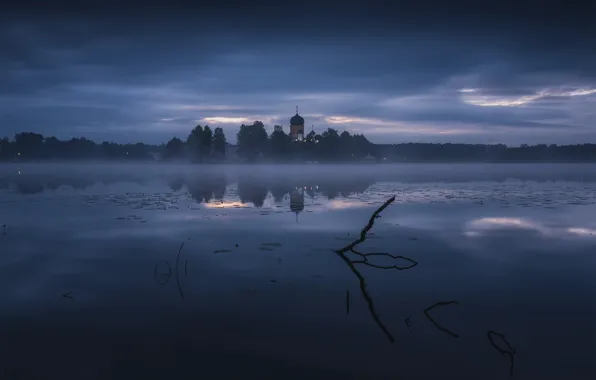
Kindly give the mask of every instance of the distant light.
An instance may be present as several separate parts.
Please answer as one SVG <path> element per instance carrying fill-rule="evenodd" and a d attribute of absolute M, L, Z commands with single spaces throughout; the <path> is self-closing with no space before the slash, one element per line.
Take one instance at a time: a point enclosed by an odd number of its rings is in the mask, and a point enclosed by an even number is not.
<path fill-rule="evenodd" d="M 21 152 L 17 153 L 18 156 L 22 155 L 19 153 Z"/>

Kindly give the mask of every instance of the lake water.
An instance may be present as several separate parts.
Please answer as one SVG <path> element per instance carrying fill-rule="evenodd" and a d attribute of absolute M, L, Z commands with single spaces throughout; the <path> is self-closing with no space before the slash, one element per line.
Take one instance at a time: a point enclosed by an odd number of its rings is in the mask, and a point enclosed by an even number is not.
<path fill-rule="evenodd" d="M 512 373 L 516 379 L 596 379 L 596 165 L 571 164 L 507 165 L 437 164 L 338 166 L 269 166 L 115 165 L 95 164 L 25 164 L 0 166 L 0 379 L 331 379 L 508 379 Z M 395 194 L 395 201 L 382 211 L 364 241 L 342 255 L 336 252 L 357 239 L 374 211 Z"/>

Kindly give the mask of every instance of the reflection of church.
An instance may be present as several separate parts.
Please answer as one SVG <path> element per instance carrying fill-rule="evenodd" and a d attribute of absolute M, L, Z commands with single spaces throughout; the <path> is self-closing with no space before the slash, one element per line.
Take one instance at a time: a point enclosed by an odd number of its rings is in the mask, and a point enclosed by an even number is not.
<path fill-rule="evenodd" d="M 298 221 L 298 217 L 299 213 L 303 211 L 305 206 L 304 203 L 305 198 L 304 195 L 304 191 L 302 187 L 297 187 L 291 191 L 290 196 L 290 210 L 296 214 L 296 221 Z"/>

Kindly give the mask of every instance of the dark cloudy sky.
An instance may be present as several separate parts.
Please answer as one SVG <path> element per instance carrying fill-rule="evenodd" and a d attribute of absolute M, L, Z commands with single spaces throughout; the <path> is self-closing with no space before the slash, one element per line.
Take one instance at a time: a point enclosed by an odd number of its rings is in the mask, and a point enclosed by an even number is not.
<path fill-rule="evenodd" d="M 83 136 L 96 140 L 162 142 L 174 136 L 185 137 L 195 124 L 221 126 L 232 142 L 239 125 L 261 119 L 270 131 L 275 124 L 288 125 L 297 105 L 308 126 L 320 132 L 329 126 L 365 134 L 372 142 L 385 143 L 414 141 L 435 142 L 569 143 L 596 142 L 596 2 L 567 0 L 467 1 L 440 0 L 335 2 L 325 1 L 243 2 L 237 1 L 167 3 L 118 1 L 36 2 L 24 0 L 4 6 L 0 21 L 0 135 L 12 136 L 15 132 L 32 131 L 64 138 Z"/>

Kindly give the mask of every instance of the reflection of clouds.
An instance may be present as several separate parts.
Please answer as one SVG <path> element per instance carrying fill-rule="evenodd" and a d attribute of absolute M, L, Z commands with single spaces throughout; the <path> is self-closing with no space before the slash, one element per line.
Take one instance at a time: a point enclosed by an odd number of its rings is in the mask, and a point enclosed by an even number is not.
<path fill-rule="evenodd" d="M 563 228 L 548 227 L 540 223 L 528 219 L 513 217 L 486 217 L 473 220 L 465 224 L 464 235 L 470 237 L 477 237 L 489 234 L 491 231 L 509 229 L 515 229 L 536 232 L 544 236 L 564 238 L 566 237 L 587 236 L 596 236 L 596 229 L 580 227 L 561 227 Z"/>
<path fill-rule="evenodd" d="M 537 232 L 543 235 L 548 235 L 552 232 L 548 228 L 536 222 L 524 218 L 506 217 L 487 217 L 483 218 L 479 218 L 467 223 L 464 231 L 464 235 L 471 237 L 481 236 L 496 230 L 503 229 L 516 229 Z"/>
<path fill-rule="evenodd" d="M 490 218 L 483 218 L 472 221 L 469 225 L 473 227 L 487 228 L 496 227 L 509 227 L 531 229 L 540 229 L 539 225 L 533 222 L 521 218 L 499 217 L 494 217 Z"/>
<path fill-rule="evenodd" d="M 367 203 L 363 202 L 354 200 L 342 199 L 335 199 L 327 201 L 326 205 L 327 208 L 336 210 L 341 209 L 361 208 L 366 207 L 372 207 Z"/>

